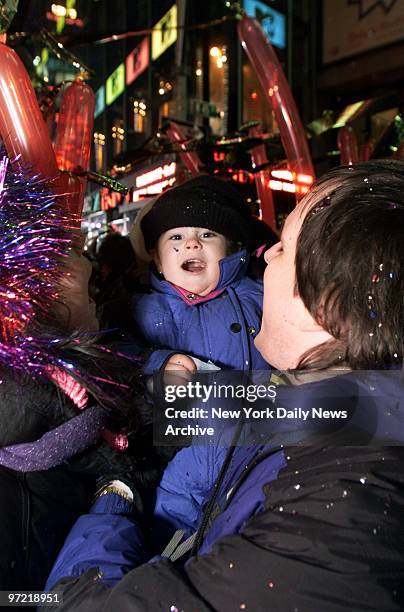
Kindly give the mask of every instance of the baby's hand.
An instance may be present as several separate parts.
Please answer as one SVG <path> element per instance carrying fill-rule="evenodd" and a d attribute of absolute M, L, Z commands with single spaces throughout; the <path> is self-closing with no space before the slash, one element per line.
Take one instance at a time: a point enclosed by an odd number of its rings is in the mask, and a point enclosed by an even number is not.
<path fill-rule="evenodd" d="M 164 371 L 164 380 L 165 384 L 172 384 L 177 385 L 186 383 L 190 378 L 191 374 L 197 370 L 197 366 L 191 357 L 183 354 L 175 354 L 170 357 L 165 366 Z"/>

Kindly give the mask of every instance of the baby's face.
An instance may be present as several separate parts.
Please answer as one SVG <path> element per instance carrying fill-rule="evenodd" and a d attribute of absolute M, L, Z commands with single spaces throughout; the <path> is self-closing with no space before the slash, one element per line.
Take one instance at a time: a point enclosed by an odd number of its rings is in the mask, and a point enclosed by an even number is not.
<path fill-rule="evenodd" d="M 226 257 L 227 247 L 227 239 L 222 235 L 205 228 L 185 227 L 179 227 L 167 231 L 160 236 L 155 249 L 152 253 L 158 271 L 163 273 L 165 279 L 190 292 L 202 296 L 207 295 L 216 288 L 220 277 L 219 261 Z"/>

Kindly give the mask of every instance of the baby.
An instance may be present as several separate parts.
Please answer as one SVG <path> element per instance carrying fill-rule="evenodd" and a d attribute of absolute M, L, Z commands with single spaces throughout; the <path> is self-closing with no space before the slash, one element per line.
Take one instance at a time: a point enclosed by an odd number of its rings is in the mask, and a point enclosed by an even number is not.
<path fill-rule="evenodd" d="M 152 292 L 147 295 L 135 295 L 133 302 L 133 314 L 136 325 L 142 336 L 142 341 L 153 348 L 144 369 L 147 374 L 161 368 L 194 371 L 197 366 L 193 358 L 215 363 L 218 367 L 240 370 L 268 369 L 268 365 L 254 347 L 254 338 L 259 331 L 263 295 L 262 282 L 246 276 L 249 259 L 248 248 L 251 244 L 254 220 L 247 205 L 239 193 L 229 184 L 210 176 L 200 176 L 162 194 L 142 220 L 141 225 L 146 248 L 152 257 L 154 264 L 151 275 Z"/>

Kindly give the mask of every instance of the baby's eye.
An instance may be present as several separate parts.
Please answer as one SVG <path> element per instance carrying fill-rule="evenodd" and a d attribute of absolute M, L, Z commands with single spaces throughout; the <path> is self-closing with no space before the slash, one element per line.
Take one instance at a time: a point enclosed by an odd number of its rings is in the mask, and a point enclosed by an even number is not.
<path fill-rule="evenodd" d="M 217 234 L 213 232 L 209 232 L 211 231 L 207 232 L 204 232 L 202 235 L 203 238 L 207 238 L 216 237 Z"/>
<path fill-rule="evenodd" d="M 180 234 L 175 234 L 171 236 L 170 236 L 169 240 L 180 240 L 182 239 L 182 235 Z"/>

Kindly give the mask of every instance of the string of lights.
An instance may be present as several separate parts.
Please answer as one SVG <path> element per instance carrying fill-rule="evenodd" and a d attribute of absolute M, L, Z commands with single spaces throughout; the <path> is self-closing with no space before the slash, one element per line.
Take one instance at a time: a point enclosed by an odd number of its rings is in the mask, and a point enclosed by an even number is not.
<path fill-rule="evenodd" d="M 161 31 L 160 28 L 151 27 L 145 29 L 110 35 L 110 36 L 93 41 L 92 42 L 97 45 L 106 44 L 123 40 L 134 37 L 138 37 L 150 34 L 157 31 Z M 238 18 L 237 15 L 230 14 L 210 21 L 205 23 L 186 26 L 179 25 L 167 27 L 165 29 L 166 31 L 173 30 L 182 30 L 187 31 L 198 30 L 202 30 L 221 25 L 226 22 L 234 20 Z"/>
<path fill-rule="evenodd" d="M 48 30 L 42 29 L 39 33 L 33 34 L 26 32 L 16 32 L 8 35 L 7 40 L 8 44 L 13 45 L 23 42 L 26 43 L 31 40 L 35 42 L 39 41 L 41 43 L 59 59 L 65 61 L 78 70 L 82 78 L 87 79 L 91 77 L 95 72 L 86 65 L 74 54 L 69 51 L 62 42 L 58 41 Z"/>

